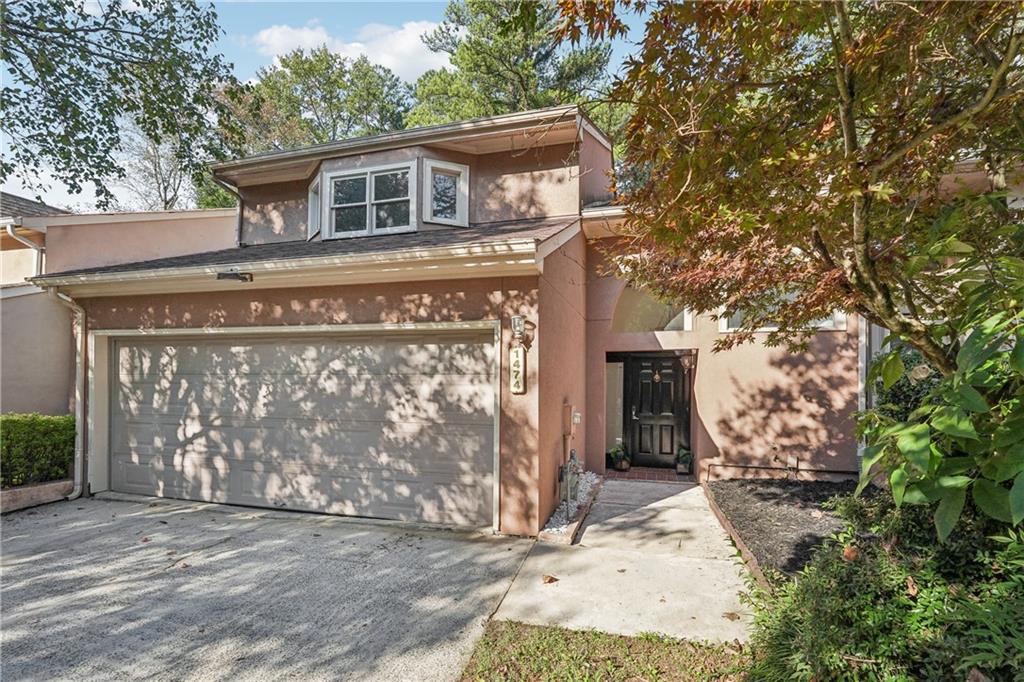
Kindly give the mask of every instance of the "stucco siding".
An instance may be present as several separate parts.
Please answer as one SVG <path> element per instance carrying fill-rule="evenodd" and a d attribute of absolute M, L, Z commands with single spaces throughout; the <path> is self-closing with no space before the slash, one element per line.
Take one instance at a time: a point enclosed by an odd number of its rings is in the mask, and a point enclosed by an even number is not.
<path fill-rule="evenodd" d="M 694 349 L 698 352 L 690 427 L 699 474 L 706 478 L 760 475 L 783 475 L 794 469 L 805 475 L 829 472 L 854 472 L 857 468 L 854 423 L 858 385 L 857 348 L 857 321 L 851 316 L 844 331 L 822 331 L 815 335 L 805 353 L 791 353 L 782 348 L 768 348 L 761 340 L 719 353 L 712 352 L 719 335 L 718 322 L 709 315 L 695 316 L 692 331 L 612 332 L 611 321 L 626 283 L 603 274 L 602 246 L 599 241 L 588 248 L 587 334 L 588 466 L 603 471 L 605 451 L 612 446 L 606 442 L 606 353 L 620 351 L 648 351 Z"/>
<path fill-rule="evenodd" d="M 558 467 L 567 460 L 569 451 L 575 449 L 582 460 L 585 456 L 587 440 L 584 425 L 579 425 L 572 436 L 566 437 L 565 430 L 572 430 L 571 411 L 587 414 L 586 371 L 584 349 L 586 345 L 586 243 L 585 238 L 581 232 L 545 258 L 539 284 L 540 325 L 536 335 L 540 352 L 539 401 L 540 419 L 539 442 L 540 468 L 538 484 L 542 524 L 558 504 Z"/>
<path fill-rule="evenodd" d="M 6 249 L 0 252 L 0 285 L 23 283 L 26 278 L 31 277 L 35 274 L 36 251 L 26 247 Z"/>
<path fill-rule="evenodd" d="M 612 198 L 611 187 L 612 178 L 613 156 L 611 151 L 597 140 L 591 133 L 584 129 L 582 133 L 580 152 L 580 196 L 581 205 L 585 206 L 594 202 L 606 201 Z"/>
<path fill-rule="evenodd" d="M 159 215 L 148 220 L 141 213 L 139 219 L 128 222 L 94 223 L 51 225 L 47 229 L 46 273 L 53 273 L 68 270 L 155 259 L 230 248 L 236 244 L 236 217 L 228 215 L 198 216 L 187 219 L 160 219 Z"/>
<path fill-rule="evenodd" d="M 6 296 L 0 300 L 0 326 L 3 336 L 0 346 L 0 412 L 36 412 L 53 415 L 67 414 L 70 409 L 74 354 L 71 316 L 69 310 L 41 292 L 13 297 Z"/>
<path fill-rule="evenodd" d="M 579 210 L 578 151 L 574 143 L 482 155 L 477 160 L 477 171 L 471 181 L 470 221 L 480 223 L 552 216 L 577 215 Z"/>
<path fill-rule="evenodd" d="M 538 348 L 530 348 L 527 359 L 527 394 L 511 395 L 507 383 L 508 349 L 511 337 L 507 321 L 512 314 L 522 315 L 534 325 L 538 324 L 538 282 L 536 277 L 521 277 L 335 287 L 255 290 L 182 295 L 130 296 L 83 299 L 90 329 L 180 329 L 184 332 L 201 333 L 204 327 L 233 327 L 287 325 L 446 322 L 465 320 L 501 320 L 502 335 L 501 352 L 501 414 L 499 422 L 500 452 L 500 531 L 512 535 L 535 535 L 541 523 L 537 491 L 538 463 Z"/>

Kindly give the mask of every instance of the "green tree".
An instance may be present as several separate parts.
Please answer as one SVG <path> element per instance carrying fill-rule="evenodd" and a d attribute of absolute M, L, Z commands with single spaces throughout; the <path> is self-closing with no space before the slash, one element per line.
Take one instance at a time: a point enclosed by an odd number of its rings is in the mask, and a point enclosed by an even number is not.
<path fill-rule="evenodd" d="M 192 0 L 143 0 L 99 3 L 100 12 L 87 12 L 86 3 L 75 0 L 5 0 L 0 3 L 0 25 L 3 31 L 0 54 L 7 76 L 0 91 L 0 117 L 11 148 L 0 162 L 0 179 L 16 173 L 29 185 L 42 190 L 41 175 L 48 173 L 77 193 L 85 182 L 95 183 L 97 203 L 106 207 L 114 199 L 108 185 L 126 176 L 118 155 L 122 147 L 122 124 L 127 120 L 158 146 L 173 138 L 183 167 L 190 172 L 236 138 L 237 129 L 228 116 L 228 107 L 214 96 L 217 88 L 234 80 L 228 63 L 213 50 L 220 33 L 213 5 Z M 222 135 L 211 135 L 210 116 L 218 120 Z"/>
<path fill-rule="evenodd" d="M 236 114 L 243 121 L 247 152 L 289 149 L 332 141 L 352 136 L 374 134 L 401 129 L 409 104 L 409 87 L 387 68 L 373 64 L 364 56 L 353 61 L 332 52 L 324 46 L 307 51 L 299 49 L 281 57 L 277 65 L 261 69 L 250 91 L 237 99 Z"/>
<path fill-rule="evenodd" d="M 427 71 L 415 84 L 415 104 L 408 117 L 408 126 L 420 126 L 595 99 L 607 79 L 606 72 L 610 49 L 607 43 L 596 43 L 583 49 L 567 50 L 551 39 L 558 20 L 557 6 L 546 2 L 491 2 L 487 0 L 453 0 L 446 8 L 444 22 L 423 39 L 432 51 L 449 55 L 452 68 Z"/>
<path fill-rule="evenodd" d="M 614 86 L 613 98 L 636 106 L 626 129 L 626 160 L 647 178 L 622 192 L 632 248 L 621 271 L 636 284 L 699 312 L 743 312 L 744 329 L 720 339 L 719 350 L 752 339 L 757 328 L 775 326 L 766 343 L 800 345 L 812 335 L 815 322 L 840 308 L 890 330 L 900 341 L 917 348 L 943 378 L 924 407 L 904 421 L 875 419 L 866 426 L 871 447 L 866 474 L 886 472 L 898 499 L 937 503 L 936 526 L 947 535 L 971 492 L 986 511 L 1017 523 L 1024 518 L 1024 308 L 1024 226 L 1007 201 L 1007 183 L 1024 179 L 1024 73 L 1021 54 L 1024 16 L 1021 2 L 930 3 L 874 2 L 620 2 L 582 3 L 564 0 L 561 33 L 567 38 L 621 36 L 629 30 L 621 11 L 642 9 L 646 28 L 638 51 Z M 981 175 L 984 197 L 972 199 L 950 179 L 966 170 Z M 903 375 L 903 363 L 895 353 L 878 365 L 888 385 Z"/>

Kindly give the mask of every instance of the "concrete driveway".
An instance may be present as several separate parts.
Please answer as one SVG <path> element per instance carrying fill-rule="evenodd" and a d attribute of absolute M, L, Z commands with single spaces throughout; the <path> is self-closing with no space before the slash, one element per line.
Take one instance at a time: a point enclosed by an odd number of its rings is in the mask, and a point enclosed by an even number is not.
<path fill-rule="evenodd" d="M 139 679 L 175 680 L 304 679 L 442 680 L 455 678 L 532 543 L 523 540 L 366 524 L 349 519 L 168 501 L 93 499 L 49 505 L 2 518 L 2 575 L 0 589 L 3 679 Z"/>
<path fill-rule="evenodd" d="M 715 517 L 700 486 L 620 480 L 606 480 L 590 512 L 577 545 L 570 546 L 536 543 L 495 616 L 500 619 L 634 635 L 650 631 L 685 639 L 719 641 L 747 640 L 751 614 L 740 602 L 740 595 L 745 589 L 745 572 L 727 535 Z"/>

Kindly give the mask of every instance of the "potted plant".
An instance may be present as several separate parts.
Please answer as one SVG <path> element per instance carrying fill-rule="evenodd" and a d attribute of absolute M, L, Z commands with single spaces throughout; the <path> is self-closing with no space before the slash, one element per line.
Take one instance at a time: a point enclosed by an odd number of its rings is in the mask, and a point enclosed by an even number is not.
<path fill-rule="evenodd" d="M 630 467 L 630 458 L 621 445 L 615 445 L 609 453 L 612 462 L 615 469 L 621 471 L 628 471 Z"/>
<path fill-rule="evenodd" d="M 693 455 L 691 451 L 684 446 L 680 446 L 677 452 L 676 459 L 676 468 L 677 474 L 683 474 L 687 475 L 692 474 L 693 460 Z"/>

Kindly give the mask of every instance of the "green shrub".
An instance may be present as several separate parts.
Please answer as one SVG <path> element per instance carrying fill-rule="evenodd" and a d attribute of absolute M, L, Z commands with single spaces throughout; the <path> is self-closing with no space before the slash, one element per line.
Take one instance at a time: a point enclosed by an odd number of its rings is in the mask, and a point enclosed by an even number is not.
<path fill-rule="evenodd" d="M 906 421 L 911 413 L 922 405 L 928 395 L 940 382 L 940 374 L 934 370 L 918 350 L 910 346 L 901 345 L 897 351 L 907 371 L 894 383 L 887 387 L 882 381 L 878 381 L 874 389 L 876 410 L 898 422 Z M 927 368 L 928 374 L 924 376 L 923 368 Z"/>
<path fill-rule="evenodd" d="M 847 530 L 825 543 L 795 580 L 779 582 L 772 590 L 754 588 L 751 600 L 756 611 L 752 644 L 754 659 L 749 678 L 759 680 L 963 680 L 974 667 L 993 680 L 1024 680 L 1024 615 L 1024 544 L 1019 533 L 998 541 L 990 536 L 1000 525 L 968 504 L 960 522 L 944 544 L 937 542 L 927 507 L 895 507 L 888 495 L 868 498 L 839 498 L 833 506 L 848 523 Z"/>
<path fill-rule="evenodd" d="M 75 436 L 75 421 L 73 415 L 59 416 L 49 416 L 37 414 L 0 414 L 0 487 L 4 488 L 67 478 L 70 474 L 74 456 Z"/>

